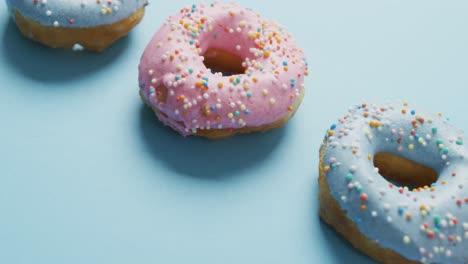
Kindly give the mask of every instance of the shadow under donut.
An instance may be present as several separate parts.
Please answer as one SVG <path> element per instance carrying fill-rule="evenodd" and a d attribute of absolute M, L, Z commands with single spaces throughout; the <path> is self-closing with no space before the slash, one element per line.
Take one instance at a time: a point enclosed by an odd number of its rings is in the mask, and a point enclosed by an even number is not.
<path fill-rule="evenodd" d="M 102 53 L 94 53 L 86 51 L 74 51 L 70 49 L 54 49 L 29 39 L 23 36 L 12 19 L 8 18 L 7 26 L 4 30 L 2 52 L 9 65 L 25 77 L 40 81 L 51 82 L 66 82 L 75 79 L 83 78 L 83 76 L 97 72 L 106 65 L 111 63 L 121 55 L 126 50 L 129 45 L 130 39 L 129 35 L 121 39 Z"/>
<path fill-rule="evenodd" d="M 329 256 L 334 256 L 334 261 L 329 263 L 335 263 L 339 264 L 344 263 L 375 264 L 378 263 L 351 246 L 351 244 L 334 231 L 334 229 L 319 219 L 320 224 L 320 228 L 322 232 L 324 243 L 330 252 Z"/>
<path fill-rule="evenodd" d="M 268 159 L 269 155 L 273 153 L 280 143 L 287 132 L 287 126 L 264 133 L 255 133 L 247 135 L 238 135 L 222 140 L 209 140 L 204 138 L 191 136 L 191 137 L 184 138 L 170 128 L 163 125 L 157 118 L 154 113 L 149 107 L 142 105 L 140 111 L 140 130 L 143 142 L 149 151 L 155 158 L 164 162 L 173 170 L 182 174 L 197 178 L 215 180 L 242 174 L 242 172 L 264 160 Z"/>

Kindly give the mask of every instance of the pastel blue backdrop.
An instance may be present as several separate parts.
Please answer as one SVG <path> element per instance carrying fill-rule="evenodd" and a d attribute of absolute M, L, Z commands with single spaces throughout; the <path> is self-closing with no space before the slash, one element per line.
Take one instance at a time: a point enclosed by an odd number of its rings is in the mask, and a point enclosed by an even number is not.
<path fill-rule="evenodd" d="M 460 129 L 468 130 L 468 2 L 464 0 L 439 1 L 421 0 L 339 0 L 237 1 L 285 25 L 295 36 L 308 55 L 311 73 L 306 82 L 306 98 L 298 113 L 286 127 L 266 134 L 247 135 L 214 142 L 196 138 L 183 138 L 158 123 L 152 112 L 143 106 L 138 95 L 137 66 L 141 54 L 152 35 L 167 17 L 192 1 L 152 1 L 143 21 L 134 31 L 103 54 L 76 53 L 45 48 L 22 37 L 8 16 L 4 0 L 0 4 L 0 164 L 0 263 L 10 264 L 141 263 L 210 264 L 269 263 L 326 263 L 374 263 L 353 249 L 330 229 L 319 221 L 317 196 L 318 150 L 327 127 L 355 103 L 404 99 L 434 111 L 444 111 Z"/>

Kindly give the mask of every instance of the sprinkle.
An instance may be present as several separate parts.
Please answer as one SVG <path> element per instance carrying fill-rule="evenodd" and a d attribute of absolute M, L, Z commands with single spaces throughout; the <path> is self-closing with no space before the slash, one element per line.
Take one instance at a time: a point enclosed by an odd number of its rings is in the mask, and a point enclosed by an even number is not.
<path fill-rule="evenodd" d="M 409 236 L 404 236 L 403 238 L 403 242 L 404 244 L 408 244 L 412 241 L 411 240 Z"/>
<path fill-rule="evenodd" d="M 434 231 L 429 231 L 427 234 L 428 238 L 432 238 L 431 239 L 435 237 L 435 235 Z"/>
<path fill-rule="evenodd" d="M 367 194 L 363 193 L 363 195 L 362 193 L 360 197 L 361 201 L 365 202 L 369 199 L 368 198 Z"/>
<path fill-rule="evenodd" d="M 403 215 L 404 211 L 403 207 L 398 207 L 398 213 L 399 215 Z"/>

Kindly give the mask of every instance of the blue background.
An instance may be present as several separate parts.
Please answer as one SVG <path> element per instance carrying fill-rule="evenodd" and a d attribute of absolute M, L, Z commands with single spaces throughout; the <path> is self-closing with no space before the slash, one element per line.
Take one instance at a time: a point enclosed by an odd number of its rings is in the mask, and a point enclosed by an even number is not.
<path fill-rule="evenodd" d="M 137 66 L 141 54 L 152 35 L 164 20 L 192 1 L 151 1 L 144 20 L 132 33 L 102 54 L 76 53 L 42 47 L 22 37 L 8 16 L 4 0 L 0 5 L 0 224 L 0 263 L 198 263 L 202 264 L 233 263 L 373 263 L 352 248 L 319 220 L 317 195 L 318 151 L 325 129 L 352 105 L 362 102 L 404 99 L 434 111 L 444 111 L 460 129 L 468 130 L 468 2 L 464 0 L 443 1 L 413 0 L 248 1 L 238 0 L 240 4 L 250 7 L 286 26 L 295 36 L 308 55 L 312 75 L 306 81 L 307 96 L 298 113 L 287 126 L 269 133 L 241 136 L 215 142 L 194 138 L 185 139 L 159 124 L 151 111 L 143 106 L 138 95 Z"/>

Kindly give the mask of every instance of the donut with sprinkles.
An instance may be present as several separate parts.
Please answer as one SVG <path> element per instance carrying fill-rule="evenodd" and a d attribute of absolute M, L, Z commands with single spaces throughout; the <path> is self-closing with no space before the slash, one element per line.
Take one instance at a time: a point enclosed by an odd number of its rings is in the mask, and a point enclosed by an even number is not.
<path fill-rule="evenodd" d="M 439 263 L 468 264 L 468 159 L 468 149 L 464 143 L 463 132 L 452 125 L 441 113 L 431 114 L 403 102 L 383 104 L 361 104 L 354 107 L 327 130 L 323 145 L 320 150 L 319 183 L 320 217 L 327 223 L 333 227 L 356 248 L 373 258 L 383 263 Z"/>
<path fill-rule="evenodd" d="M 139 23 L 144 14 L 144 8 L 147 4 L 147 0 L 133 0 L 129 1 L 117 0 L 6 0 L 11 15 L 22 33 L 27 37 L 48 46 L 55 48 L 70 48 L 77 47 L 98 52 L 105 49 L 117 40 L 125 35 L 135 26 Z"/>
<path fill-rule="evenodd" d="M 168 18 L 162 27 L 154 36 L 143 53 L 139 67 L 139 76 L 140 94 L 143 101 L 153 109 L 160 120 L 184 136 L 194 135 L 215 139 L 228 137 L 237 133 L 245 133 L 268 130 L 282 126 L 291 118 L 299 106 L 304 94 L 304 78 L 308 73 L 307 63 L 303 51 L 298 48 L 290 33 L 274 22 L 265 19 L 253 11 L 233 3 L 215 3 L 195 5 L 184 8 L 177 14 Z"/>

